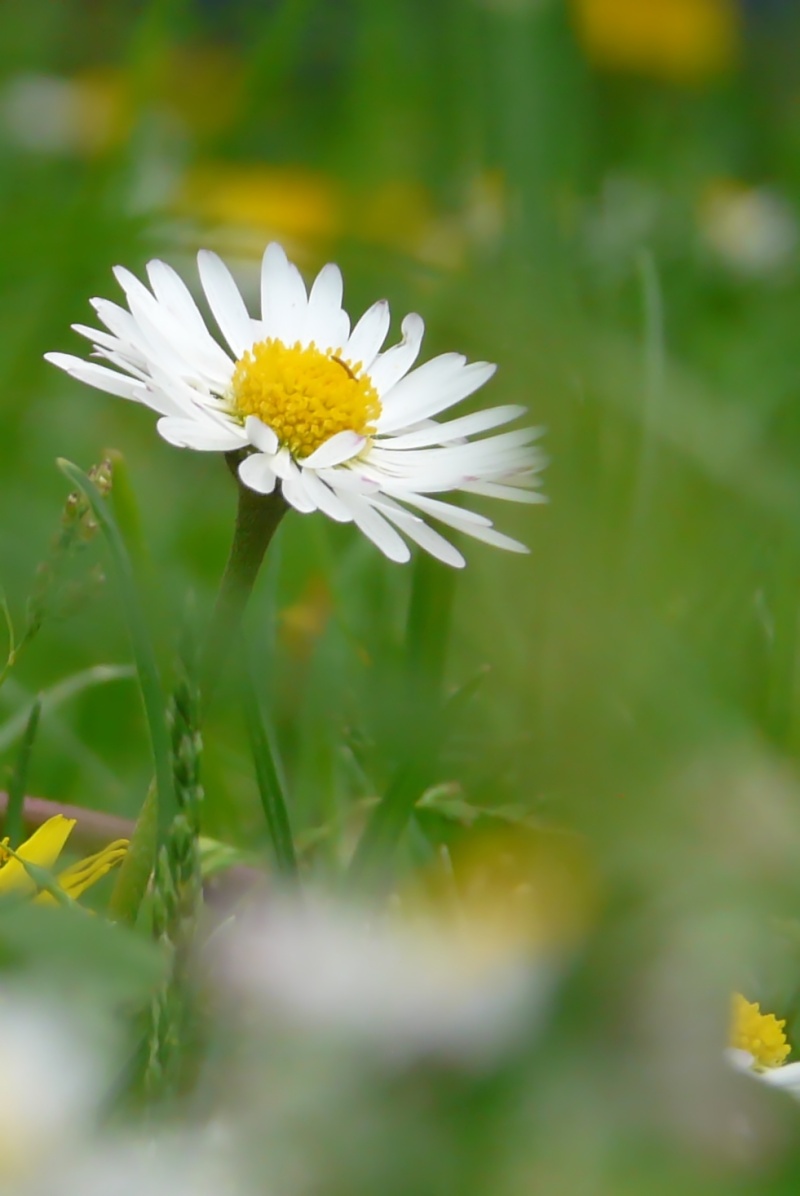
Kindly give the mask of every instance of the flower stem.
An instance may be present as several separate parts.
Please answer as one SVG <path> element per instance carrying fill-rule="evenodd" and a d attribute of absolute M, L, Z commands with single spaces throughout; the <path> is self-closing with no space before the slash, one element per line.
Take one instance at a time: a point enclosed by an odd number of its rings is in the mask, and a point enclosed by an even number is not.
<path fill-rule="evenodd" d="M 221 672 L 226 658 L 237 641 L 238 630 L 250 594 L 253 588 L 267 548 L 286 509 L 286 502 L 278 490 L 269 495 L 258 494 L 242 484 L 238 478 L 237 469 L 240 459 L 240 453 L 228 453 L 225 460 L 237 482 L 238 504 L 233 541 L 221 583 L 206 643 L 202 671 L 204 697 L 207 702 Z"/>

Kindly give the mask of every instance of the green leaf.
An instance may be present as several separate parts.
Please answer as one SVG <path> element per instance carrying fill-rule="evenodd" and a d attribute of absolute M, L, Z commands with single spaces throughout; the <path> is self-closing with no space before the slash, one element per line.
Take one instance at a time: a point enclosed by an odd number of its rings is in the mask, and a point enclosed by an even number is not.
<path fill-rule="evenodd" d="M 140 812 L 128 850 L 118 872 L 107 910 L 109 919 L 130 924 L 135 923 L 144 898 L 156 855 L 158 835 L 158 803 L 155 785 L 151 784 Z"/>
<path fill-rule="evenodd" d="M 94 1002 L 99 998 L 116 1005 L 121 1001 L 140 1001 L 148 996 L 163 973 L 164 963 L 162 954 L 152 943 L 128 927 L 111 925 L 103 918 L 78 909 L 35 905 L 32 901 L 0 901 L 0 968 L 22 969 L 27 974 L 44 973 L 48 983 L 56 992 L 61 986 L 72 995 L 82 989 Z"/>

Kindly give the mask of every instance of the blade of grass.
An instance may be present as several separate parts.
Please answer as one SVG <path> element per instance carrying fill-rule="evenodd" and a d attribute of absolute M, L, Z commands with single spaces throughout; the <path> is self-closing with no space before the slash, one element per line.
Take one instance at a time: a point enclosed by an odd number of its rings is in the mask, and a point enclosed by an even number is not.
<path fill-rule="evenodd" d="M 356 885 L 371 885 L 380 876 L 412 817 L 415 804 L 432 781 L 443 737 L 441 690 L 450 629 L 455 588 L 455 573 L 430 557 L 422 555 L 415 559 L 406 634 L 407 682 L 403 728 L 406 749 L 403 759 L 383 797 L 372 813 L 354 853 L 349 872 Z"/>
<path fill-rule="evenodd" d="M 156 853 L 158 832 L 158 807 L 155 785 L 151 784 L 137 820 L 127 853 L 120 867 L 109 902 L 107 913 L 110 920 L 134 924 L 146 892 Z"/>
<path fill-rule="evenodd" d="M 21 843 L 24 835 L 23 810 L 31 753 L 38 729 L 42 708 L 42 697 L 37 697 L 31 707 L 27 720 L 24 733 L 8 788 L 8 794 L 4 833 L 15 846 Z"/>
<path fill-rule="evenodd" d="M 259 698 L 249 670 L 245 668 L 243 672 L 243 695 L 247 728 L 261 800 L 278 867 L 285 877 L 296 877 L 297 867 L 293 838 L 288 814 L 280 763 L 278 759 L 274 739 L 267 715 Z"/>
<path fill-rule="evenodd" d="M 130 635 L 150 736 L 155 773 L 158 807 L 158 842 L 163 843 L 176 812 L 176 805 L 169 733 L 166 716 L 166 707 L 157 663 L 138 596 L 131 562 L 122 537 L 109 507 L 87 475 L 71 462 L 59 458 L 58 465 L 71 484 L 83 492 L 104 535 L 107 542 Z"/>
<path fill-rule="evenodd" d="M 98 665 L 76 673 L 39 694 L 43 714 L 49 714 L 55 711 L 66 701 L 95 686 L 118 680 L 130 679 L 136 676 L 136 671 L 132 665 Z M 4 752 L 18 739 L 24 734 L 27 723 L 27 715 L 22 711 L 0 725 L 0 752 Z M 9 690 L 13 683 L 9 682 Z"/>

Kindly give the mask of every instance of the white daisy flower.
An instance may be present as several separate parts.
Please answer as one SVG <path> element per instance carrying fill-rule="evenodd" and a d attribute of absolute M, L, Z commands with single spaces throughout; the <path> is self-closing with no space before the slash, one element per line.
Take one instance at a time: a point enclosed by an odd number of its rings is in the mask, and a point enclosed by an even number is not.
<path fill-rule="evenodd" d="M 748 1072 L 767 1085 L 784 1089 L 800 1100 L 800 1062 L 785 1063 L 791 1052 L 791 1046 L 785 1034 L 786 1019 L 777 1019 L 773 1013 L 762 1013 L 759 1003 L 748 1002 L 739 992 L 733 995 L 732 1021 L 730 1043 L 725 1053 L 728 1061 L 736 1070 Z"/>
<path fill-rule="evenodd" d="M 186 285 L 172 268 L 158 259 L 147 264 L 150 289 L 122 266 L 114 271 L 126 297 L 128 309 L 101 298 L 91 302 L 105 330 L 73 326 L 93 344 L 93 354 L 114 368 L 56 352 L 45 357 L 80 381 L 156 410 L 161 437 L 178 447 L 240 454 L 240 481 L 256 492 L 270 495 L 278 486 L 288 504 L 303 514 L 318 510 L 338 522 L 353 522 L 391 561 L 406 562 L 410 556 L 407 538 L 450 566 L 464 566 L 462 554 L 426 522 L 427 516 L 481 541 L 517 552 L 527 547 L 495 530 L 487 517 L 436 498 L 442 492 L 457 491 L 530 503 L 544 500 L 534 486 L 544 458 L 532 444 L 540 430 L 528 428 L 470 439 L 518 418 L 526 409 L 508 404 L 441 422 L 436 419 L 487 382 L 496 366 L 447 352 L 412 370 L 420 349 L 425 324 L 415 313 L 402 320 L 402 342 L 382 352 L 390 321 L 388 302 L 381 300 L 368 309 L 353 328 L 342 306 L 343 282 L 337 265 L 325 265 L 308 293 L 299 272 L 276 243 L 265 250 L 261 278 L 261 317 L 252 319 L 230 271 L 214 253 L 202 250 L 197 259 L 205 296 L 228 348 L 224 350 L 211 334 Z"/>

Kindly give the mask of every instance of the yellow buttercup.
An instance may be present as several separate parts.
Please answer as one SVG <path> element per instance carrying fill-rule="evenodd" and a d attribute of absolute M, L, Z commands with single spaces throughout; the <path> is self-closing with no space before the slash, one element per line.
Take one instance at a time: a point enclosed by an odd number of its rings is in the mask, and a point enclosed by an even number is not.
<path fill-rule="evenodd" d="M 0 894 L 30 895 L 40 904 L 57 904 L 57 899 L 50 892 L 37 891 L 37 884 L 25 868 L 25 863 L 48 870 L 53 870 L 77 821 L 60 814 L 47 819 L 11 856 L 7 839 L 0 847 Z M 54 880 L 67 896 L 76 899 L 121 862 L 128 848 L 128 840 L 120 839 L 112 842 L 97 852 L 69 866 L 55 875 Z"/>

